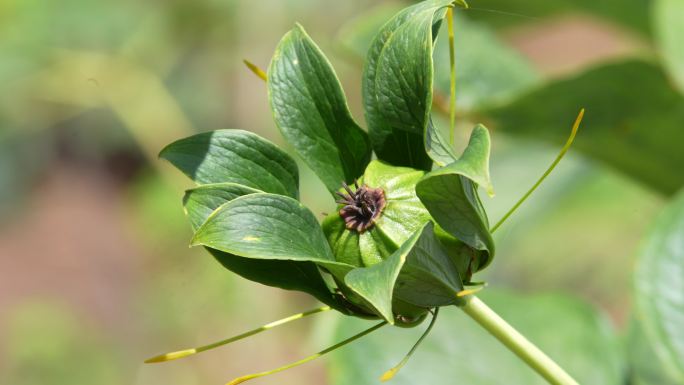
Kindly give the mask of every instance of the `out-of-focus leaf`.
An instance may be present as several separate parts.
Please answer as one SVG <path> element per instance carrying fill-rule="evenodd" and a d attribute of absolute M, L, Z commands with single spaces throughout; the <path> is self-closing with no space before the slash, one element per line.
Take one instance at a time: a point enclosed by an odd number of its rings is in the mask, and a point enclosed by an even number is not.
<path fill-rule="evenodd" d="M 633 320 L 628 333 L 627 350 L 629 362 L 629 366 L 630 384 L 639 385 L 678 385 L 682 382 L 670 377 L 662 362 L 657 355 L 639 323 Z"/>
<path fill-rule="evenodd" d="M 548 295 L 525 297 L 515 294 L 487 290 L 481 297 L 500 315 L 560 364 L 581 384 L 623 385 L 622 354 L 618 348 L 615 336 L 603 317 L 587 304 L 564 296 Z M 394 384 L 441 384 L 452 383 L 482 385 L 546 385 L 546 381 L 528 367 L 500 343 L 455 307 L 442 309 L 435 328 L 401 372 L 392 380 Z M 330 361 L 331 385 L 355 385 L 361 383 L 373 384 L 383 371 L 395 365 L 418 338 L 422 330 L 395 328 L 385 328 L 331 356 Z M 362 321 L 342 319 L 335 334 L 336 340 L 362 327 Z"/>
<path fill-rule="evenodd" d="M 343 312 L 348 313 L 345 306 L 340 302 L 339 297 L 335 296 L 327 285 L 315 263 L 306 261 L 253 259 L 241 257 L 214 249 L 206 248 L 224 267 L 241 276 L 252 281 L 288 290 L 296 290 L 309 293 L 319 300 Z M 187 191 L 184 197 L 184 208 L 194 230 L 198 229 L 215 210 L 224 204 L 240 196 L 261 192 L 241 185 L 229 183 L 203 185 Z"/>
<path fill-rule="evenodd" d="M 286 139 L 332 193 L 336 191 L 343 181 L 350 183 L 362 174 L 371 157 L 371 148 L 367 134 L 355 123 L 348 109 L 344 93 L 331 65 L 322 52 L 299 24 L 298 25 L 283 37 L 276 50 L 268 72 L 268 80 L 269 98 L 276 123 Z"/>
<path fill-rule="evenodd" d="M 575 142 L 576 148 L 589 156 L 602 161 L 637 180 L 664 194 L 673 194 L 684 184 L 684 174 L 681 170 L 684 160 L 681 144 L 684 140 L 684 97 L 674 90 L 660 67 L 643 61 L 634 60 L 597 67 L 575 77 L 553 82 L 530 93 L 507 105 L 481 111 L 493 120 L 492 127 L 502 132 L 560 143 L 567 137 L 572 120 L 581 107 L 587 107 L 582 129 Z"/>
<path fill-rule="evenodd" d="M 486 25 L 475 22 L 461 15 L 459 10 L 454 17 L 456 67 L 457 75 L 457 108 L 464 110 L 491 103 L 508 99 L 528 89 L 538 83 L 539 77 L 530 64 L 518 53 L 501 41 Z M 391 16 L 398 11 L 397 7 L 383 5 L 346 24 L 340 32 L 339 37 L 342 46 L 350 55 L 360 60 L 364 58 L 375 35 Z M 434 75 L 434 87 L 444 95 L 448 95 L 450 86 L 449 53 L 447 41 L 445 39 L 436 44 L 434 51 L 435 70 Z"/>
<path fill-rule="evenodd" d="M 401 270 L 395 286 L 394 296 L 403 301 L 420 307 L 429 308 L 456 303 L 456 294 L 463 289 L 458 269 L 453 260 L 448 256 L 446 251 L 438 240 L 434 232 L 434 224 L 430 221 L 423 229 L 420 237 L 411 249 Z"/>
<path fill-rule="evenodd" d="M 684 311 L 684 192 L 681 192 L 670 204 L 656 221 L 640 252 L 635 274 L 636 320 L 641 326 L 653 350 L 661 361 L 666 372 L 679 383 L 684 382 Z"/>
<path fill-rule="evenodd" d="M 490 140 L 488 132 L 484 126 L 478 125 L 472 132 L 469 144 L 460 159 L 455 162 L 426 174 L 416 186 L 416 193 L 437 223 L 447 232 L 475 249 L 488 251 L 490 256 L 486 261 L 480 261 L 482 267 L 490 261 L 494 253 L 494 243 L 489 230 L 488 220 L 477 193 L 477 186 L 481 185 L 489 191 L 493 192 L 489 178 L 489 164 Z"/>
<path fill-rule="evenodd" d="M 653 5 L 654 19 L 654 28 L 657 41 L 660 47 L 661 53 L 666 67 L 677 84 L 681 92 L 684 93 L 684 44 L 682 44 L 682 36 L 684 36 L 684 1 L 680 0 L 656 0 Z"/>
<path fill-rule="evenodd" d="M 226 203 L 213 212 L 196 232 L 191 245 L 201 245 L 246 258 L 273 260 L 287 260 L 318 263 L 343 277 L 352 267 L 343 263 L 336 262 L 324 234 L 315 217 L 309 210 L 296 200 L 280 195 L 264 193 L 257 193 L 243 196 Z"/>
<path fill-rule="evenodd" d="M 422 2 L 401 11 L 382 27 L 371 44 L 363 71 L 362 93 L 366 119 L 372 144 L 378 158 L 397 166 L 406 166 L 427 170 L 431 169 L 432 161 L 425 152 L 423 136 L 429 121 L 433 94 L 433 28 L 436 33 L 448 7 L 453 1 L 447 0 L 431 0 Z"/>
<path fill-rule="evenodd" d="M 298 198 L 298 170 L 295 162 L 289 155 L 270 142 L 253 133 L 240 130 L 217 130 L 184 138 L 170 144 L 161 151 L 159 156 L 169 161 L 198 184 L 206 184 L 230 182 L 271 193 L 289 196 L 294 198 Z"/>
<path fill-rule="evenodd" d="M 529 0 L 514 3 L 504 0 L 479 0 L 476 4 L 471 4 L 472 8 L 464 12 L 470 17 L 497 27 L 507 27 L 522 24 L 539 22 L 540 20 L 569 13 L 581 13 L 594 15 L 603 18 L 607 21 L 621 25 L 645 35 L 650 35 L 651 28 L 649 15 L 650 11 L 650 0 L 604 0 L 600 1 L 590 0 Z"/>

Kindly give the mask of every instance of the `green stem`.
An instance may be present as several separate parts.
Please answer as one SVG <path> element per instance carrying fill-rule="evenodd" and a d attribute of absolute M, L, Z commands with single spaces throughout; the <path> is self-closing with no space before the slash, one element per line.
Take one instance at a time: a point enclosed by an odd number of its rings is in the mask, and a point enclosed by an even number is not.
<path fill-rule="evenodd" d="M 455 59 L 454 36 L 453 13 L 453 8 L 449 7 L 447 11 L 448 32 L 450 67 L 450 97 L 449 110 L 450 132 L 450 144 L 453 146 L 455 142 L 455 129 L 456 107 L 456 76 Z"/>
<path fill-rule="evenodd" d="M 463 311 L 502 343 L 522 360 L 551 384 L 556 385 L 579 385 L 574 379 L 549 357 L 516 330 L 485 304 L 475 296 L 468 296 L 460 307 Z"/>

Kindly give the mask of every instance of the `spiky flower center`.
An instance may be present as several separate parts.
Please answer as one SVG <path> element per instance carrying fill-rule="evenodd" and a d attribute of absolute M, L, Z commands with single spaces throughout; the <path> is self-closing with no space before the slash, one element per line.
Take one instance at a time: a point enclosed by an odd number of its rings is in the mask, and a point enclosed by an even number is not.
<path fill-rule="evenodd" d="M 339 215 L 344 219 L 346 228 L 352 230 L 362 233 L 371 227 L 380 216 L 382 211 L 386 204 L 384 192 L 381 188 L 372 188 L 366 185 L 359 186 L 356 180 L 354 183 L 355 191 L 350 186 L 343 182 L 343 187 L 346 193 L 336 192 L 340 199 L 335 202 L 345 205 L 339 211 Z"/>

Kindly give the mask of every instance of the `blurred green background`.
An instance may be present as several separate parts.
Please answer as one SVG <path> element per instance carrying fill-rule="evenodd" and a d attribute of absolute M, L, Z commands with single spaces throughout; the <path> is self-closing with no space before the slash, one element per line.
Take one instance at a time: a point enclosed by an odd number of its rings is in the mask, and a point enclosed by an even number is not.
<path fill-rule="evenodd" d="M 0 383 L 13 385 L 54 384 L 220 384 L 238 375 L 267 369 L 318 350 L 332 339 L 331 325 L 343 317 L 330 312 L 209 353 L 163 365 L 142 365 L 144 358 L 169 350 L 207 343 L 316 305 L 310 297 L 250 283 L 226 271 L 202 250 L 187 248 L 191 233 L 181 208 L 181 192 L 191 184 L 155 156 L 164 144 L 195 132 L 224 128 L 246 128 L 286 147 L 270 118 L 265 85 L 241 64 L 244 57 L 265 68 L 280 37 L 299 21 L 333 61 L 356 119 L 363 122 L 360 91 L 363 44 L 379 22 L 408 2 L 281 0 L 248 1 L 230 0 L 61 0 L 0 0 L 0 319 Z M 480 116 L 493 130 L 492 176 L 498 196 L 484 199 L 492 222 L 499 218 L 539 176 L 556 155 L 559 140 L 540 131 L 517 135 L 495 119 L 513 115 L 499 110 L 521 95 L 604 64 L 636 57 L 652 64 L 659 56 L 649 1 L 518 1 L 480 1 L 457 13 L 457 65 L 459 69 L 459 148 Z M 577 296 L 603 310 L 616 330 L 625 332 L 630 320 L 632 263 L 641 237 L 673 189 L 623 171 L 629 164 L 612 161 L 612 137 L 605 137 L 603 150 L 572 151 L 543 186 L 498 233 L 498 257 L 484 276 L 492 288 L 511 288 L 520 293 L 561 292 Z M 549 119 L 529 114 L 566 135 L 578 108 L 587 107 L 587 122 L 580 135 L 591 135 L 592 120 L 611 127 L 625 122 L 596 107 L 582 95 L 594 93 L 582 85 L 576 95 L 564 93 L 565 111 Z M 254 383 L 331 384 L 325 359 Z M 322 185 L 302 163 L 302 201 L 316 213 L 335 209 Z M 449 60 L 437 50 L 436 61 L 438 99 L 444 93 Z M 626 95 L 640 90 L 629 75 L 607 83 Z M 680 132 L 684 124 L 680 107 L 658 113 Z M 556 113 L 542 98 L 535 111 Z M 627 118 L 636 112 L 616 103 Z M 377 383 L 375 374 L 356 383 Z M 675 96 L 673 81 L 663 83 Z M 387 369 L 378 361 L 377 375 Z"/>

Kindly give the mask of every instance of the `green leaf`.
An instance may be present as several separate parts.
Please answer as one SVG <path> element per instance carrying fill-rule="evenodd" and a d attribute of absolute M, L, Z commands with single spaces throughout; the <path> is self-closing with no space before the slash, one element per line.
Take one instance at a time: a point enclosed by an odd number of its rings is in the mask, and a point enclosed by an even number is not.
<path fill-rule="evenodd" d="M 456 293 L 463 289 L 457 268 L 435 236 L 433 222 L 428 222 L 418 230 L 391 255 L 381 262 L 368 267 L 355 269 L 345 277 L 345 284 L 372 305 L 380 315 L 392 324 L 394 319 L 393 308 L 394 299 L 419 307 L 428 308 L 456 303 Z"/>
<path fill-rule="evenodd" d="M 386 319 L 390 324 L 394 324 L 394 316 L 392 302 L 393 293 L 396 281 L 409 253 L 424 231 L 427 225 L 417 231 L 393 253 L 387 258 L 381 262 L 368 267 L 353 269 L 345 278 L 345 284 L 357 294 L 370 303 L 380 316 Z"/>
<path fill-rule="evenodd" d="M 202 245 L 228 253 L 247 258 L 273 260 L 288 260 L 314 263 L 324 266 L 342 277 L 352 266 L 336 262 L 328 243 L 314 215 L 299 202 L 291 198 L 275 194 L 255 193 L 236 198 L 216 209 L 196 232 L 191 245 Z"/>
<path fill-rule="evenodd" d="M 653 8 L 655 35 L 662 54 L 665 66 L 678 86 L 680 91 L 684 94 L 684 46 L 681 41 L 682 36 L 684 36 L 684 1 L 680 0 L 655 0 Z"/>
<path fill-rule="evenodd" d="M 218 130 L 199 134 L 173 142 L 163 149 L 159 156 L 170 162 L 199 185 L 230 182 L 271 193 L 284 195 L 297 198 L 299 178 L 296 164 L 292 158 L 272 143 L 251 132 L 239 130 Z"/>
<path fill-rule="evenodd" d="M 394 289 L 394 297 L 416 306 L 430 308 L 454 304 L 457 299 L 456 294 L 464 289 L 458 269 L 453 260 L 448 256 L 446 251 L 435 236 L 433 223 L 429 222 L 422 232 L 421 236 L 411 249 L 401 270 Z"/>
<path fill-rule="evenodd" d="M 435 126 L 431 119 L 425 132 L 425 150 L 434 163 L 441 167 L 451 163 L 458 159 L 450 145 Z"/>
<path fill-rule="evenodd" d="M 581 384 L 624 385 L 622 355 L 613 332 L 602 315 L 584 302 L 564 296 L 550 295 L 525 296 L 486 289 L 482 296 L 483 300 L 505 319 L 564 368 Z M 411 359 L 392 381 L 394 385 L 417 384 L 528 385 L 547 385 L 547 382 L 484 330 L 455 307 L 441 308 L 439 319 L 432 332 L 423 342 Z M 363 342 L 349 346 L 330 357 L 331 385 L 372 384 L 387 369 L 393 366 L 421 335 L 422 329 L 385 328 L 365 338 Z M 361 328 L 368 323 L 347 317 L 340 320 L 332 339 L 336 340 Z"/>
<path fill-rule="evenodd" d="M 475 249 L 488 251 L 490 256 L 484 261 L 480 261 L 480 268 L 484 267 L 490 260 L 494 253 L 494 243 L 489 230 L 488 220 L 477 193 L 477 186 L 482 185 L 489 193 L 493 192 L 489 178 L 489 171 L 488 167 L 490 147 L 490 140 L 488 132 L 484 126 L 477 125 L 472 133 L 468 146 L 459 160 L 445 167 L 437 169 L 425 175 L 416 186 L 416 193 L 436 222 L 447 232 Z"/>
<path fill-rule="evenodd" d="M 324 55 L 300 25 L 299 24 L 283 37 L 277 48 L 268 71 L 268 80 L 269 98 L 275 121 L 285 138 L 322 181 L 331 192 L 337 191 L 343 181 L 350 183 L 362 174 L 371 157 L 371 148 L 367 134 L 355 123 L 348 109 L 344 93 L 331 65 Z"/>
<path fill-rule="evenodd" d="M 403 10 L 382 27 L 371 44 L 364 67 L 363 82 L 363 100 L 371 141 L 378 158 L 398 166 L 407 166 L 419 169 L 430 170 L 432 163 L 424 148 L 424 134 L 429 121 L 432 102 L 433 82 L 433 28 L 437 31 L 446 11 L 446 7 L 454 2 L 447 0 L 431 0 L 425 1 Z"/>
<path fill-rule="evenodd" d="M 529 62 L 513 49 L 507 45 L 490 29 L 488 24 L 475 22 L 465 17 L 478 11 L 457 11 L 454 17 L 455 46 L 457 79 L 457 107 L 462 110 L 467 110 L 487 104 L 508 100 L 533 86 L 539 82 L 540 77 Z M 391 4 L 382 4 L 344 25 L 339 34 L 339 38 L 341 45 L 353 60 L 362 60 L 368 51 L 374 36 L 398 10 L 396 6 Z M 436 91 L 440 91 L 441 95 L 449 95 L 450 80 L 448 40 L 444 39 L 434 46 L 434 86 Z"/>
<path fill-rule="evenodd" d="M 492 127 L 498 131 L 559 143 L 563 143 L 569 133 L 571 124 L 579 109 L 584 106 L 587 110 L 582 128 L 575 141 L 575 148 L 587 155 L 602 161 L 648 186 L 665 194 L 674 194 L 684 183 L 684 175 L 681 171 L 681 166 L 684 162 L 684 153 L 681 149 L 684 136 L 681 122 L 684 122 L 684 97 L 674 90 L 660 67 L 645 62 L 634 60 L 601 66 L 575 77 L 553 82 L 530 93 L 510 104 L 481 112 L 492 119 Z"/>
<path fill-rule="evenodd" d="M 286 260 L 269 260 L 245 258 L 214 249 L 208 248 L 206 249 L 227 269 L 249 280 L 266 285 L 288 290 L 302 291 L 310 294 L 322 302 L 348 315 L 350 311 L 340 298 L 333 293 L 324 280 L 318 267 L 315 263 Z M 214 211 L 224 204 L 240 196 L 249 194 L 260 193 L 260 191 L 232 183 L 222 183 L 204 185 L 187 191 L 184 197 L 184 208 L 194 230 L 198 229 Z"/>
<path fill-rule="evenodd" d="M 186 191 L 183 200 L 183 205 L 189 220 L 190 220 L 193 230 L 197 229 L 204 223 L 211 213 L 223 204 L 241 196 L 254 193 L 261 193 L 262 191 L 233 183 L 218 183 L 203 185 Z"/>
<path fill-rule="evenodd" d="M 680 192 L 658 218 L 639 253 L 635 276 L 636 317 L 653 349 L 669 375 L 679 382 L 684 382 L 684 310 L 684 192 Z"/>

